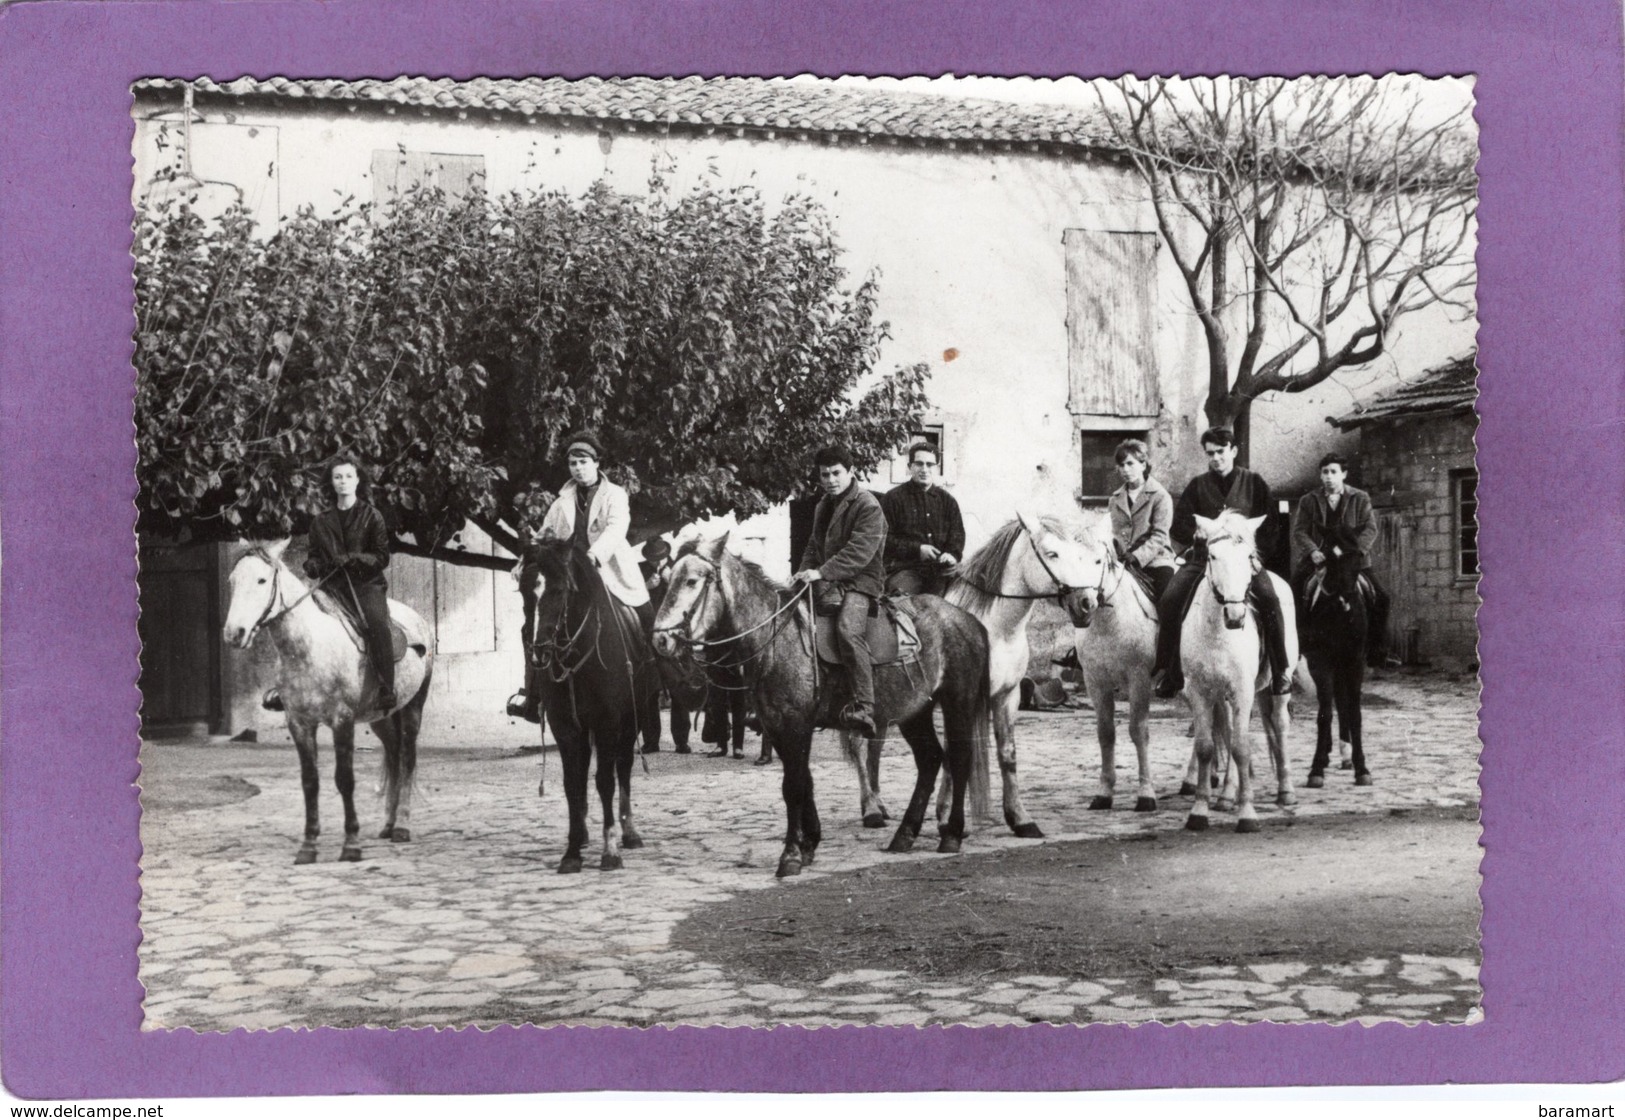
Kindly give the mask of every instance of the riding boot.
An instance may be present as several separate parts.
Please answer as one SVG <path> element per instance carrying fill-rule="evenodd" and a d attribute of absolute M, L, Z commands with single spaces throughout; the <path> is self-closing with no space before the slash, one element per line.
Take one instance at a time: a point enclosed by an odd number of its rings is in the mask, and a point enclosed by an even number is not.
<path fill-rule="evenodd" d="M 1155 693 L 1160 698 L 1175 698 L 1183 688 L 1180 648 L 1182 624 L 1202 575 L 1202 567 L 1189 562 L 1174 573 L 1158 603 L 1159 618 L 1156 659 L 1152 674 L 1158 681 Z"/>
<path fill-rule="evenodd" d="M 1257 610 L 1267 659 L 1271 673 L 1270 692 L 1275 695 L 1290 695 L 1292 686 L 1292 666 L 1288 664 L 1285 636 L 1284 619 L 1280 602 L 1268 572 L 1261 570 L 1254 574 L 1250 587 L 1253 602 Z"/>

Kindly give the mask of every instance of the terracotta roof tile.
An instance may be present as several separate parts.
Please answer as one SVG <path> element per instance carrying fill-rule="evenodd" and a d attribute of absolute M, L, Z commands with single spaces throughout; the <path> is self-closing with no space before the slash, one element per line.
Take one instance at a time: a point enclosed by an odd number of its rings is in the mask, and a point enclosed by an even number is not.
<path fill-rule="evenodd" d="M 190 83 L 199 94 L 408 105 L 437 109 L 489 110 L 565 119 L 659 122 L 692 127 L 740 127 L 901 138 L 933 142 L 1057 143 L 1076 150 L 1115 148 L 1103 123 L 1091 111 L 1064 105 L 1015 104 L 882 89 L 861 89 L 830 83 L 757 78 L 479 79 L 464 82 L 419 78 L 353 81 L 244 78 L 223 82 L 203 77 Z M 135 83 L 136 91 L 179 91 L 187 83 L 177 79 L 148 79 Z"/>
<path fill-rule="evenodd" d="M 1340 417 L 1329 418 L 1331 423 L 1343 431 L 1379 421 L 1420 415 L 1470 412 L 1477 396 L 1475 353 L 1469 352 L 1425 373 L 1421 379 L 1375 397 L 1352 412 Z"/>

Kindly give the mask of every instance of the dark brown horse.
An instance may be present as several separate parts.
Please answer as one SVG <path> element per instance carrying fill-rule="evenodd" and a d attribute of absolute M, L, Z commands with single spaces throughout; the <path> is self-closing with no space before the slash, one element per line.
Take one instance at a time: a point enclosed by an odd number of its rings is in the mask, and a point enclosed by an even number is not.
<path fill-rule="evenodd" d="M 1318 694 L 1316 747 L 1307 782 L 1309 788 L 1321 788 L 1330 759 L 1333 715 L 1351 750 L 1355 784 L 1364 786 L 1373 784 L 1362 746 L 1362 694 L 1372 616 L 1360 579 L 1360 571 L 1353 553 L 1330 557 L 1320 571 L 1306 581 L 1298 600 L 1302 647 Z"/>
<path fill-rule="evenodd" d="M 581 850 L 587 839 L 586 782 L 594 753 L 597 757 L 595 780 L 603 811 L 603 846 L 600 870 L 621 869 L 621 848 L 641 848 L 642 840 L 632 823 L 630 779 L 640 715 L 659 685 L 656 664 L 635 614 L 612 597 L 586 552 L 560 541 L 537 544 L 531 552 L 544 585 L 536 607 L 535 654 L 540 701 L 558 743 L 569 815 L 568 847 L 557 868 L 563 874 L 582 870 Z M 620 792 L 619 815 L 614 810 L 617 784 Z"/>
<path fill-rule="evenodd" d="M 777 876 L 795 875 L 812 862 L 821 836 L 809 762 L 814 728 L 831 725 L 849 690 L 843 674 L 820 665 L 814 653 L 813 620 L 805 592 L 781 588 L 753 565 L 727 552 L 723 538 L 706 543 L 678 562 L 654 629 L 657 652 L 673 658 L 696 654 L 713 659 L 729 648 L 743 666 L 763 727 L 763 734 L 782 759 L 787 828 Z M 913 599 L 921 648 L 917 663 L 876 666 L 876 724 L 895 722 L 914 753 L 918 776 L 912 799 L 888 850 L 910 851 L 921 829 L 936 778 L 945 758 L 951 784 L 951 811 L 940 829 L 939 852 L 958 852 L 965 832 L 965 793 L 974 761 L 987 756 L 989 733 L 988 640 L 985 628 L 968 613 L 932 596 Z M 933 713 L 941 704 L 947 741 L 944 747 L 933 726 Z"/>

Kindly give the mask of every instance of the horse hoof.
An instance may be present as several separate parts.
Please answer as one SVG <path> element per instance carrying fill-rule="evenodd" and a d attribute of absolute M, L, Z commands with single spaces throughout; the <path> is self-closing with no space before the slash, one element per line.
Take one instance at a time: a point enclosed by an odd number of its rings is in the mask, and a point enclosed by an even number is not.
<path fill-rule="evenodd" d="M 808 866 L 812 865 L 815 859 L 816 851 L 816 846 L 808 846 L 804 845 L 800 847 L 802 867 Z"/>
<path fill-rule="evenodd" d="M 1324 788 L 1324 778 L 1322 774 L 1318 773 L 1311 773 L 1306 780 L 1306 787 L 1315 789 Z"/>
<path fill-rule="evenodd" d="M 623 869 L 623 859 L 619 854 L 611 853 L 606 853 L 601 856 L 600 867 L 600 871 L 613 871 Z"/>
<path fill-rule="evenodd" d="M 891 853 L 898 854 L 910 852 L 913 848 L 915 839 L 914 835 L 905 825 L 898 829 L 886 850 Z"/>
<path fill-rule="evenodd" d="M 1206 831 L 1209 827 L 1209 819 L 1205 816 L 1189 816 L 1185 823 L 1185 829 L 1189 831 Z"/>
<path fill-rule="evenodd" d="M 1355 776 L 1355 786 L 1369 786 L 1373 785 L 1373 780 L 1372 775 L 1368 772 L 1361 772 Z"/>
<path fill-rule="evenodd" d="M 295 865 L 306 865 L 315 863 L 317 859 L 315 851 L 302 849 L 296 854 Z"/>
<path fill-rule="evenodd" d="M 1235 808 L 1235 803 L 1231 799 L 1221 797 L 1216 800 L 1213 807 L 1216 811 L 1223 812 L 1232 812 Z"/>
<path fill-rule="evenodd" d="M 797 876 L 801 873 L 802 867 L 801 863 L 797 860 L 786 857 L 781 859 L 775 874 L 777 878 L 783 878 Z"/>
<path fill-rule="evenodd" d="M 391 830 L 390 840 L 396 843 L 405 843 L 411 841 L 411 831 L 407 828 L 397 826 Z"/>
<path fill-rule="evenodd" d="M 1261 828 L 1260 822 L 1255 818 L 1243 818 L 1237 821 L 1235 832 L 1246 834 L 1259 832 Z"/>
<path fill-rule="evenodd" d="M 1280 807 L 1289 807 L 1297 804 L 1297 799 L 1293 793 L 1288 791 L 1278 793 L 1276 800 L 1276 804 Z"/>
<path fill-rule="evenodd" d="M 1340 762 L 1339 767 L 1340 770 L 1350 770 L 1354 769 L 1354 765 L 1352 761 L 1353 760 L 1345 759 Z"/>
<path fill-rule="evenodd" d="M 1141 813 L 1156 812 L 1158 808 L 1158 804 L 1155 797 L 1142 797 L 1137 798 L 1134 808 L 1134 812 Z"/>
<path fill-rule="evenodd" d="M 1182 782 L 1179 791 L 1179 796 L 1186 797 L 1194 797 L 1197 791 L 1195 783 L 1188 782 Z"/>
<path fill-rule="evenodd" d="M 339 862 L 360 862 L 362 855 L 360 847 L 346 847 L 341 850 L 339 858 Z"/>
<path fill-rule="evenodd" d="M 863 827 L 870 829 L 876 829 L 884 827 L 886 820 L 885 815 L 877 811 L 864 814 L 862 819 Z"/>
<path fill-rule="evenodd" d="M 1113 805 L 1113 798 L 1105 795 L 1095 795 L 1087 808 L 1091 811 L 1110 810 Z"/>
<path fill-rule="evenodd" d="M 580 856 L 564 856 L 557 867 L 558 874 L 577 874 L 581 872 L 583 867 L 583 862 Z"/>
<path fill-rule="evenodd" d="M 624 849 L 640 849 L 644 846 L 644 842 L 640 834 L 624 830 L 620 846 Z"/>
<path fill-rule="evenodd" d="M 960 853 L 962 846 L 962 838 L 951 835 L 944 835 L 939 838 L 938 853 L 953 854 Z"/>
<path fill-rule="evenodd" d="M 1042 839 L 1045 835 L 1037 824 L 1030 821 L 1014 826 L 1013 831 L 1015 836 L 1024 839 Z"/>
<path fill-rule="evenodd" d="M 381 840 L 387 840 L 391 839 L 394 831 L 392 826 L 385 826 L 378 834 L 377 838 Z"/>

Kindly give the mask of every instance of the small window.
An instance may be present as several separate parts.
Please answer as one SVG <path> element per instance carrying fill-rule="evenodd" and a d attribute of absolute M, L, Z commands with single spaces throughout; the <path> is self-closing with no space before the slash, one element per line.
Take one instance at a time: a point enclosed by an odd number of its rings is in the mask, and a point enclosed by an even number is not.
<path fill-rule="evenodd" d="M 1477 472 L 1454 472 L 1451 479 L 1455 535 L 1456 576 L 1464 579 L 1478 576 L 1480 570 L 1477 543 L 1476 488 Z"/>
<path fill-rule="evenodd" d="M 894 484 L 906 482 L 910 479 L 907 462 L 908 449 L 919 443 L 928 443 L 936 450 L 938 462 L 939 478 L 943 480 L 948 479 L 950 467 L 945 455 L 945 426 L 941 424 L 923 424 L 920 429 L 910 434 L 906 443 L 897 456 L 893 458 L 891 466 L 891 480 Z"/>
<path fill-rule="evenodd" d="M 383 204 L 416 187 L 440 189 L 448 201 L 456 201 L 469 195 L 475 187 L 484 185 L 485 173 L 484 156 L 478 155 L 415 152 L 402 149 L 374 150 L 371 169 L 375 203 Z"/>
<path fill-rule="evenodd" d="M 1148 432 L 1142 430 L 1111 430 L 1107 431 L 1084 431 L 1079 433 L 1081 464 L 1079 499 L 1084 506 L 1103 506 L 1120 484 L 1115 462 L 1115 450 L 1120 443 L 1128 439 L 1146 440 Z"/>

